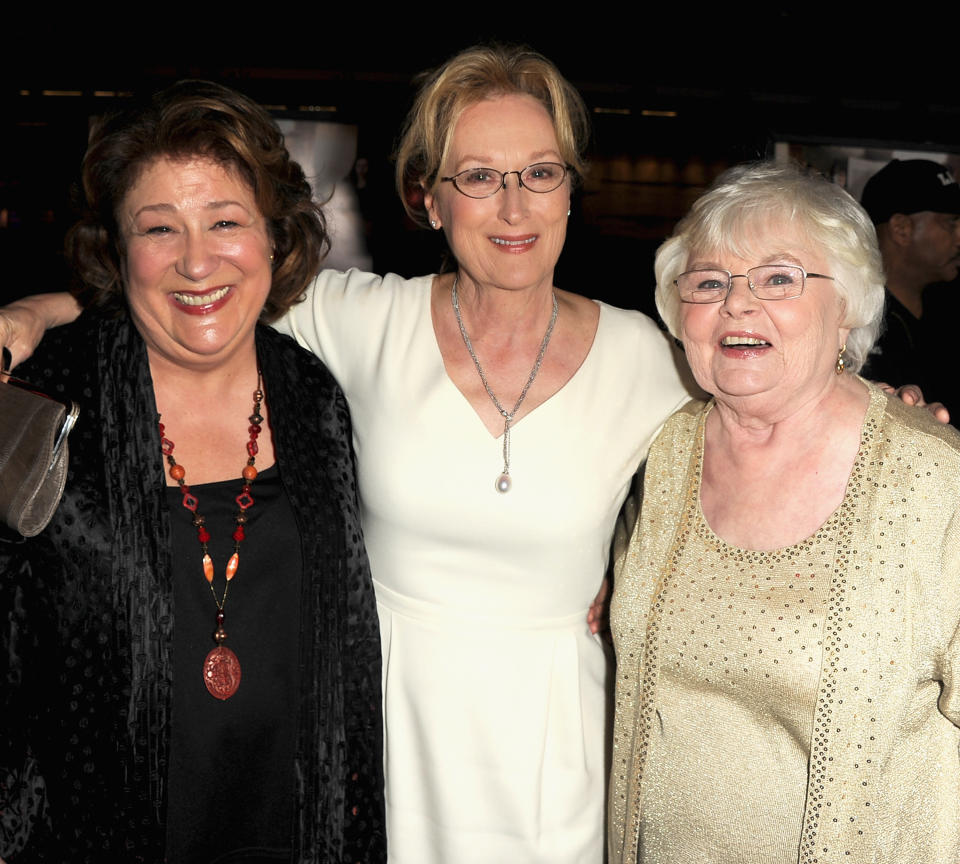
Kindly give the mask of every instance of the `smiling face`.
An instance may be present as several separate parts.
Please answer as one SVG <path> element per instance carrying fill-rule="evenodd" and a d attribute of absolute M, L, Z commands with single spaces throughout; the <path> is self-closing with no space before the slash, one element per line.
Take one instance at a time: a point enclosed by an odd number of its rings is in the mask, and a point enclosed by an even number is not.
<path fill-rule="evenodd" d="M 478 286 L 517 290 L 535 287 L 552 287 L 553 272 L 565 239 L 567 214 L 570 204 L 570 179 L 550 193 L 537 193 L 519 187 L 517 174 L 506 177 L 506 187 L 489 198 L 475 199 L 462 194 L 449 182 L 440 182 L 432 193 L 426 193 L 424 200 L 430 219 L 445 230 L 447 239 L 459 265 L 462 278 Z M 464 111 L 456 125 L 440 176 L 449 177 L 471 168 L 490 168 L 501 172 L 519 171 L 536 162 L 563 163 L 551 118 L 545 108 L 530 96 L 514 94 L 480 101 Z"/>
<path fill-rule="evenodd" d="M 690 366 L 700 386 L 723 402 L 751 398 L 775 407 L 812 397 L 831 386 L 839 348 L 844 344 L 849 330 L 841 326 L 842 308 L 831 280 L 808 277 L 802 296 L 784 300 L 758 300 L 750 291 L 745 278 L 736 278 L 726 300 L 712 304 L 681 304 L 681 336 Z M 763 264 L 795 264 L 812 273 L 835 275 L 824 253 L 788 226 L 773 226 L 752 235 L 742 247 L 753 251 L 747 260 L 721 250 L 693 250 L 685 269 L 708 268 L 726 269 L 735 274 L 745 274 L 748 269 Z"/>
<path fill-rule="evenodd" d="M 252 344 L 254 328 L 271 288 L 271 241 L 264 217 L 260 214 L 251 189 L 232 171 L 205 157 L 179 161 L 162 158 L 148 164 L 124 198 L 117 215 L 125 246 L 124 266 L 125 290 L 132 317 L 152 356 L 160 356 L 180 366 L 210 368 Z"/>

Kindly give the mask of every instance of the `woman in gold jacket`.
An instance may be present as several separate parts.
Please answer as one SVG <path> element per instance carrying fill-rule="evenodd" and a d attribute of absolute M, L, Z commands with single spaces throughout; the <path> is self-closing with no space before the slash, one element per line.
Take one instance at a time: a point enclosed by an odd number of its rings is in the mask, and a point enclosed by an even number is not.
<path fill-rule="evenodd" d="M 610 807 L 610 860 L 664 864 L 700 862 L 943 862 L 960 860 L 960 703 L 955 675 L 960 662 L 960 434 L 855 377 L 876 337 L 883 301 L 883 273 L 871 222 L 856 202 L 839 187 L 792 167 L 763 163 L 733 169 L 716 182 L 657 253 L 657 304 L 672 333 L 682 340 L 696 379 L 714 399 L 688 405 L 669 420 L 648 457 L 640 519 L 618 565 L 611 615 L 618 665 Z"/>

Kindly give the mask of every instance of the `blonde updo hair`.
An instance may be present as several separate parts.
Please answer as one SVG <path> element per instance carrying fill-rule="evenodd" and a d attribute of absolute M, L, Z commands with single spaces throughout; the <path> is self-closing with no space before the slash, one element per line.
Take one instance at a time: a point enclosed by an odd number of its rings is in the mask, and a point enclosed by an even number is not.
<path fill-rule="evenodd" d="M 672 334 L 679 339 L 682 304 L 673 281 L 686 269 L 692 252 L 726 251 L 740 258 L 751 258 L 763 251 L 748 248 L 749 236 L 769 224 L 789 225 L 823 250 L 836 280 L 831 283 L 844 307 L 840 325 L 851 330 L 846 341 L 845 359 L 851 372 L 861 369 L 879 333 L 884 303 L 884 273 L 873 222 L 858 202 L 843 189 L 817 173 L 794 164 L 759 162 L 737 166 L 723 173 L 677 225 L 672 236 L 658 248 L 655 263 L 657 309 Z"/>
<path fill-rule="evenodd" d="M 409 217 L 425 228 L 429 224 L 419 191 L 434 192 L 458 119 L 467 108 L 486 99 L 511 94 L 529 95 L 545 107 L 552 120 L 562 159 L 572 168 L 574 183 L 583 174 L 585 167 L 583 154 L 589 135 L 588 113 L 579 93 L 543 55 L 521 46 L 473 46 L 456 55 L 436 70 L 424 74 L 416 100 L 406 119 L 396 154 L 396 181 L 398 192 Z"/>

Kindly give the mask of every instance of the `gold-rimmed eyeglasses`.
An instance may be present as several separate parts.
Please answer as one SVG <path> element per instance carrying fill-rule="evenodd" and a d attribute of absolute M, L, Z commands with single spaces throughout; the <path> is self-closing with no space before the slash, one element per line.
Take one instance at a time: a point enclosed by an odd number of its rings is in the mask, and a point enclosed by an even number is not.
<path fill-rule="evenodd" d="M 806 278 L 835 279 L 831 276 L 808 272 L 798 265 L 778 265 L 760 265 L 750 269 L 744 274 L 733 274 L 729 271 L 720 269 L 697 269 L 684 272 L 674 280 L 682 303 L 705 304 L 720 302 L 727 298 L 734 278 L 745 278 L 752 294 L 760 300 L 779 300 L 792 299 L 802 295 Z"/>
<path fill-rule="evenodd" d="M 451 182 L 459 192 L 469 197 L 477 199 L 491 197 L 505 187 L 507 175 L 516 174 L 521 187 L 536 193 L 547 193 L 558 189 L 565 180 L 569 167 L 556 162 L 539 162 L 528 166 L 522 170 L 503 172 L 483 167 L 466 169 L 454 175 L 440 178 L 442 182 Z"/>

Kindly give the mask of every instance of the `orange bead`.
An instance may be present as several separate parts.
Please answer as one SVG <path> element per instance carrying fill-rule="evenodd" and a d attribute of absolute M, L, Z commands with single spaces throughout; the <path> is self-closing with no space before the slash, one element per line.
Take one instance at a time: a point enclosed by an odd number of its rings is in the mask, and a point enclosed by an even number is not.
<path fill-rule="evenodd" d="M 249 483 L 253 481 L 257 477 L 258 473 L 257 469 L 253 465 L 248 465 L 243 468 L 242 473 L 243 479 Z"/>
<path fill-rule="evenodd" d="M 185 470 L 183 466 L 178 464 L 176 464 L 170 467 L 169 474 L 173 479 L 178 481 L 182 480 L 185 476 Z"/>
<path fill-rule="evenodd" d="M 214 576 L 214 568 L 212 560 L 209 554 L 205 554 L 202 559 L 203 565 L 204 575 L 208 583 L 212 583 Z"/>
<path fill-rule="evenodd" d="M 226 580 L 229 582 L 234 576 L 238 568 L 239 560 L 238 553 L 235 552 L 229 560 L 226 569 Z"/>

